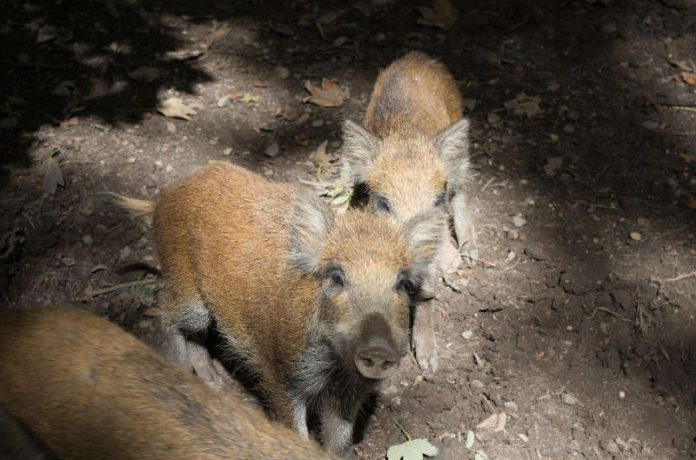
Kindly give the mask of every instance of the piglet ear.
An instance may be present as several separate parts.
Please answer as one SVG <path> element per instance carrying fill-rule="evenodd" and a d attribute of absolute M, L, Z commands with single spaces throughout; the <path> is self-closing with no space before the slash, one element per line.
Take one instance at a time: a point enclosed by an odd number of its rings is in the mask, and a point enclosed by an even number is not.
<path fill-rule="evenodd" d="M 433 264 L 446 233 L 447 217 L 443 210 L 435 209 L 417 215 L 412 218 L 405 224 L 405 228 L 408 244 L 413 256 L 411 268 L 411 272 L 416 279 L 421 282 L 433 281 L 429 278 L 434 275 Z"/>
<path fill-rule="evenodd" d="M 452 124 L 433 139 L 433 143 L 439 150 L 448 175 L 447 179 L 450 188 L 457 188 L 467 181 L 471 179 L 469 155 L 469 133 L 470 123 L 468 119 L 464 118 Z"/>
<path fill-rule="evenodd" d="M 345 120 L 343 127 L 343 145 L 342 149 L 344 160 L 344 164 L 349 170 L 353 183 L 365 183 L 368 175 L 372 169 L 377 150 L 378 138 L 357 124 L 349 120 Z"/>
<path fill-rule="evenodd" d="M 309 193 L 302 193 L 296 199 L 289 226 L 289 260 L 305 274 L 315 274 L 319 272 L 320 266 L 321 253 L 325 244 L 328 232 L 334 221 L 334 216 L 329 207 L 317 197 Z"/>

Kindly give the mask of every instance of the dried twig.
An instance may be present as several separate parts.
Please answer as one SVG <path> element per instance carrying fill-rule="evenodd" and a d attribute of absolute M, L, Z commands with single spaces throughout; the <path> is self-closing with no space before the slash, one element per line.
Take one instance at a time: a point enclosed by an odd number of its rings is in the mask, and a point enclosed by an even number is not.
<path fill-rule="evenodd" d="M 131 282 L 123 283 L 112 286 L 99 289 L 91 289 L 90 285 L 84 292 L 86 296 L 95 297 L 110 293 L 119 289 L 142 285 L 154 284 L 157 281 L 154 279 L 145 279 Z"/>
<path fill-rule="evenodd" d="M 595 317 L 597 312 L 600 311 L 609 314 L 617 319 L 618 319 L 625 322 L 633 323 L 633 321 L 627 318 L 626 318 L 618 313 L 605 307 L 599 307 L 595 308 L 591 316 L 590 317 L 591 319 Z"/>

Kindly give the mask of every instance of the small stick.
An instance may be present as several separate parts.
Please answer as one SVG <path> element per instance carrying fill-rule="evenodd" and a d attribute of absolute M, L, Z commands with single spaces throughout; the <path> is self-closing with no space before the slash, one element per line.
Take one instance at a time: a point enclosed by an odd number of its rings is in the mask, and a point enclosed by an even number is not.
<path fill-rule="evenodd" d="M 600 311 L 609 314 L 622 321 L 632 323 L 633 321 L 624 317 L 618 313 L 615 312 L 605 307 L 598 307 L 594 309 L 593 313 L 590 317 L 590 318 L 594 318 L 597 312 Z"/>
<path fill-rule="evenodd" d="M 691 277 L 696 277 L 696 271 L 695 271 L 688 273 L 679 275 L 675 277 L 666 279 L 661 282 L 667 283 L 665 282 L 674 282 Z"/>
<path fill-rule="evenodd" d="M 410 435 L 408 433 L 402 426 L 398 421 L 394 421 L 394 422 L 396 425 L 401 431 L 404 434 L 408 441 L 411 441 L 412 439 Z"/>
<path fill-rule="evenodd" d="M 494 180 L 496 178 L 492 177 L 494 178 L 490 178 L 483 187 L 482 186 L 481 192 L 484 192 L 491 184 Z"/>
<path fill-rule="evenodd" d="M 123 283 L 112 286 L 94 290 L 86 290 L 85 294 L 91 297 L 95 297 L 103 295 L 117 290 L 123 288 L 124 288 L 142 285 L 153 284 L 157 281 L 153 279 L 147 279 L 143 280 L 139 280 L 131 282 Z"/>

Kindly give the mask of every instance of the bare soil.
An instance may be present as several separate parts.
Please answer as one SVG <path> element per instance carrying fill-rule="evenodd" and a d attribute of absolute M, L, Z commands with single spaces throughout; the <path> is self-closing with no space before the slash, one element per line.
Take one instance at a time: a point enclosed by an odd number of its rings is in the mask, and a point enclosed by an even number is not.
<path fill-rule="evenodd" d="M 48 304 L 87 309 L 110 318 L 146 338 L 157 332 L 156 278 L 139 270 L 120 275 L 117 268 L 135 260 L 157 265 L 156 251 L 148 225 L 101 205 L 95 194 L 103 189 L 145 198 L 212 161 L 234 161 L 275 180 L 329 183 L 339 177 L 337 162 L 318 167 L 309 157 L 325 139 L 330 155 L 340 152 L 340 122 L 346 118 L 360 120 L 378 70 L 409 50 L 420 49 L 443 60 L 458 80 L 472 123 L 472 161 L 478 175 L 469 188 L 478 229 L 480 260 L 450 280 L 459 293 L 443 285 L 435 303 L 441 368 L 435 376 L 423 376 L 411 357 L 397 376 L 383 385 L 355 450 L 360 458 L 383 458 L 388 447 L 412 437 L 447 446 L 450 458 L 474 458 L 464 444 L 466 433 L 495 412 L 507 414 L 504 431 L 481 430 L 474 446 L 493 459 L 673 459 L 696 458 L 696 88 L 687 76 L 696 72 L 696 18 L 693 0 L 592 0 L 527 2 L 507 0 L 457 2 L 460 18 L 450 30 L 419 24 L 418 0 L 375 6 L 369 2 L 155 1 L 8 1 L 0 25 L 1 92 L 0 285 L 2 307 Z M 317 83 L 329 77 L 351 92 L 341 107 L 320 107 L 305 103 L 305 80 Z M 189 121 L 163 117 L 153 108 L 172 95 L 197 109 Z M 64 185 L 47 194 L 44 182 L 51 155 L 62 171 Z M 219 98 L 230 93 L 248 93 L 257 100 L 218 107 Z M 533 99 L 521 106 L 512 102 L 521 92 Z M 264 154 L 275 141 L 280 149 L 276 157 Z M 104 293 L 99 289 L 139 281 Z"/>

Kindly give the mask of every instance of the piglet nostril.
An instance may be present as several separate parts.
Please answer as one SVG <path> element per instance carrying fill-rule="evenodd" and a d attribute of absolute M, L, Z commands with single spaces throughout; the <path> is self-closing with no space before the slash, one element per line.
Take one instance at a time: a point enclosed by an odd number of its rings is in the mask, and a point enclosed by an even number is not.
<path fill-rule="evenodd" d="M 367 367 L 372 367 L 374 366 L 374 362 L 372 359 L 368 358 L 362 358 L 362 360 L 363 364 Z"/>
<path fill-rule="evenodd" d="M 382 366 L 381 366 L 383 370 L 387 370 L 395 365 L 395 362 L 390 360 L 385 360 L 382 364 Z"/>

